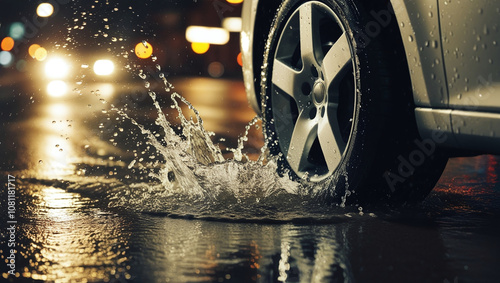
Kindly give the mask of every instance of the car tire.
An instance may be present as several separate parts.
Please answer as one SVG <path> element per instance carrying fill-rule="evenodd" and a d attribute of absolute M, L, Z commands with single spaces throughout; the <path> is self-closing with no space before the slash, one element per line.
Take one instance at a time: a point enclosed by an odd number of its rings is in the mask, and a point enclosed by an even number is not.
<path fill-rule="evenodd" d="M 438 138 L 431 140 L 420 140 L 416 125 L 411 85 L 407 63 L 396 20 L 389 7 L 380 5 L 380 1 L 334 0 L 284 0 L 276 14 L 266 44 L 261 75 L 261 96 L 264 133 L 270 152 L 278 158 L 278 171 L 315 188 L 326 200 L 360 204 L 380 201 L 394 203 L 418 202 L 424 199 L 432 189 L 442 173 L 448 158 L 439 148 L 439 141 L 446 138 L 440 131 L 435 134 Z"/>

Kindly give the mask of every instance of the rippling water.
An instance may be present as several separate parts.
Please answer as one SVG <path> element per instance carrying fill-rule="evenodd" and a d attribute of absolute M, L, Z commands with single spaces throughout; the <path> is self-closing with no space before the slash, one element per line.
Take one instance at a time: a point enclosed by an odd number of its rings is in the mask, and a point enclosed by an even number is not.
<path fill-rule="evenodd" d="M 259 121 L 255 119 L 248 124 L 235 149 L 225 149 L 234 155 L 230 158 L 224 158 L 218 145 L 212 142 L 213 134 L 205 130 L 200 115 L 189 102 L 177 93 L 172 94 L 173 107 L 177 110 L 177 117 L 181 122 L 181 133 L 175 131 L 163 112 L 154 92 L 150 91 L 150 95 L 157 112 L 155 124 L 160 128 L 154 132 L 132 118 L 121 109 L 111 106 L 113 111 L 133 125 L 140 133 L 130 133 L 144 136 L 154 160 L 146 165 L 141 164 L 142 158 L 135 158 L 125 164 L 119 157 L 113 158 L 113 176 L 105 176 L 105 170 L 101 170 L 101 176 L 89 173 L 93 166 L 89 164 L 79 164 L 80 167 L 91 167 L 82 171 L 83 175 L 68 175 L 56 181 L 57 186 L 71 192 L 76 192 L 105 203 L 109 207 L 130 209 L 134 211 L 181 217 L 190 217 L 208 219 L 273 222 L 314 220 L 321 221 L 331 221 L 347 213 L 363 211 L 361 208 L 339 209 L 344 204 L 326 204 L 319 195 L 322 185 L 310 186 L 291 180 L 287 175 L 281 176 L 277 173 L 277 167 L 273 158 L 268 156 L 264 146 L 259 157 L 254 161 L 243 153 L 244 141 L 248 139 L 248 131 Z M 195 112 L 195 119 L 187 119 L 183 114 L 179 101 Z M 41 180 L 33 177 L 32 182 L 49 183 L 53 180 Z"/>

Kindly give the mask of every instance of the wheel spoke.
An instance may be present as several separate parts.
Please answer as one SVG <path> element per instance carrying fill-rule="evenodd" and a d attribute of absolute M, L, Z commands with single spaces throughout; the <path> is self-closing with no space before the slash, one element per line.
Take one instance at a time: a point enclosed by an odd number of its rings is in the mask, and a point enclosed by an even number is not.
<path fill-rule="evenodd" d="M 345 149 L 345 143 L 342 138 L 339 127 L 337 116 L 337 111 L 338 105 L 335 103 L 329 103 L 326 111 L 326 115 L 319 121 L 318 128 L 318 137 L 322 151 L 324 157 L 327 164 L 329 170 L 333 171 L 337 167 L 340 162 L 343 153 Z"/>
<path fill-rule="evenodd" d="M 353 114 L 350 91 L 355 87 L 347 80 L 355 68 L 348 35 L 340 24 L 334 12 L 325 4 L 318 1 L 305 1 L 293 13 L 282 30 L 272 62 L 271 79 L 271 91 L 266 99 L 271 99 L 274 128 L 280 149 L 291 169 L 300 177 L 309 176 L 311 181 L 319 181 L 336 172 L 351 137 L 347 127 L 353 127 L 348 121 Z"/>
<path fill-rule="evenodd" d="M 318 16 L 312 4 L 306 4 L 301 6 L 299 10 L 300 20 L 299 24 L 300 26 L 300 44 L 302 60 L 305 66 L 317 60 L 315 52 L 320 49 L 321 44 L 319 34 L 319 29 Z"/>
<path fill-rule="evenodd" d="M 316 120 L 312 120 L 309 118 L 309 114 L 305 113 L 308 111 L 302 111 L 301 115 L 300 115 L 294 128 L 286 154 L 288 162 L 292 168 L 295 172 L 299 172 L 303 166 L 307 164 L 307 158 L 312 147 L 313 143 L 317 136 L 317 131 L 318 125 Z"/>
<path fill-rule="evenodd" d="M 329 88 L 332 84 L 339 83 L 343 77 L 349 69 L 348 67 L 352 61 L 351 56 L 348 40 L 344 32 L 342 35 L 329 50 L 325 56 L 322 63 L 326 86 Z"/>
<path fill-rule="evenodd" d="M 300 72 L 295 70 L 289 66 L 277 59 L 275 59 L 273 65 L 272 83 L 297 101 L 297 100 L 294 96 L 294 94 L 299 87 L 300 83 L 299 76 L 300 78 Z"/>

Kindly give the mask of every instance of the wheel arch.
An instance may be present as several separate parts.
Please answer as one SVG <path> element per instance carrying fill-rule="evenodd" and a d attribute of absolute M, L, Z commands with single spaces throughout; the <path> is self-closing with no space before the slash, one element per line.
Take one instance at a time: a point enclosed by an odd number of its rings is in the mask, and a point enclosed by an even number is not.
<path fill-rule="evenodd" d="M 332 174 L 331 183 L 325 192 L 335 198 L 343 195 L 343 190 L 349 186 L 359 193 L 359 197 L 367 199 L 380 197 L 385 198 L 404 199 L 423 198 L 431 187 L 425 186 L 425 190 L 414 190 L 425 183 L 434 183 L 441 171 L 433 169 L 446 163 L 445 157 L 436 154 L 435 158 L 426 158 L 424 162 L 438 164 L 434 166 L 421 166 L 423 171 L 430 170 L 435 173 L 430 177 L 405 179 L 396 184 L 384 177 L 398 171 L 399 161 L 405 156 L 409 156 L 416 146 L 412 142 L 419 138 L 415 124 L 414 105 L 409 72 L 398 22 L 393 13 L 389 15 L 388 23 L 382 28 L 373 14 L 383 11 L 390 13 L 390 0 L 380 1 L 356 0 L 337 0 L 331 5 L 342 17 L 341 23 L 346 28 L 346 37 L 351 40 L 351 56 L 357 63 L 353 66 L 360 72 L 355 74 L 355 81 L 360 82 L 355 89 L 356 98 L 365 98 L 356 102 L 356 115 L 352 120 L 355 127 L 353 140 L 348 143 L 349 147 L 339 164 L 340 168 Z M 275 127 L 280 120 L 273 116 L 275 107 L 267 107 L 277 92 L 270 88 L 271 80 L 261 81 L 263 96 L 263 123 L 266 138 L 270 143 L 270 152 L 278 157 L 279 170 L 295 173 L 290 176 L 300 178 L 295 169 L 288 162 L 288 150 L 281 147 L 280 140 Z M 266 50 L 264 64 L 274 65 L 272 54 L 279 41 L 278 37 L 288 14 L 294 6 L 280 6 L 278 17 L 273 23 L 268 42 L 272 48 Z M 262 70 L 262 78 L 270 78 L 271 67 Z M 376 34 L 366 32 L 366 28 L 379 24 Z M 372 37 L 370 42 L 363 42 L 363 38 L 358 38 L 363 32 Z M 289 5 L 301 5 L 301 0 L 283 1 Z M 306 173 L 315 172 L 313 167 L 307 167 Z M 347 174 L 354 176 L 347 184 Z M 293 90 L 301 91 L 298 84 Z M 285 134 L 285 148 L 287 145 L 287 138 Z M 317 116 L 312 113 L 311 120 Z M 439 162 L 431 162 L 437 158 Z M 377 188 L 374 192 L 370 188 Z"/>
<path fill-rule="evenodd" d="M 393 11 L 397 21 L 404 47 L 411 81 L 417 127 L 422 138 L 432 138 L 432 134 L 437 131 L 443 132 L 449 138 L 441 146 L 457 148 L 458 144 L 452 129 L 452 119 L 449 107 L 449 93 L 447 80 L 441 31 L 441 19 L 438 0 L 431 0 L 414 1 L 408 0 L 390 0 Z"/>

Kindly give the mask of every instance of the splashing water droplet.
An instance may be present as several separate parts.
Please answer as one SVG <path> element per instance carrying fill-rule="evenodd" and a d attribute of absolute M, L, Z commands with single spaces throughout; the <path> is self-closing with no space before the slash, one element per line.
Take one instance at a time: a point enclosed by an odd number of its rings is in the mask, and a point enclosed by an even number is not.
<path fill-rule="evenodd" d="M 153 131 L 140 124 L 126 114 L 124 109 L 119 109 L 112 105 L 110 111 L 114 111 L 124 120 L 130 121 L 147 138 L 147 142 L 137 142 L 137 146 L 147 146 L 156 151 L 152 154 L 149 150 L 137 149 L 133 150 L 133 159 L 121 164 L 124 169 L 129 169 L 131 174 L 122 175 L 124 179 L 129 179 L 138 172 L 144 172 L 158 181 L 158 185 L 149 183 L 143 183 L 134 184 L 133 189 L 124 190 L 123 195 L 119 195 L 111 206 L 132 201 L 130 196 L 120 197 L 129 194 L 144 193 L 146 198 L 136 198 L 142 200 L 141 205 L 137 205 L 137 209 L 148 210 L 168 210 L 168 202 L 158 201 L 153 205 L 144 205 L 144 201 L 162 198 L 168 196 L 196 198 L 207 200 L 207 206 L 217 203 L 219 196 L 233 195 L 235 200 L 244 205 L 251 203 L 258 203 L 266 205 L 269 197 L 284 194 L 292 194 L 298 198 L 307 189 L 301 184 L 289 179 L 288 174 L 281 178 L 276 172 L 277 166 L 274 157 L 269 156 L 269 151 L 266 144 L 260 149 L 261 153 L 257 161 L 251 161 L 244 151 L 244 144 L 249 142 L 249 132 L 258 126 L 260 119 L 254 118 L 245 128 L 245 132 L 239 137 L 237 147 L 227 151 L 234 154 L 232 159 L 225 159 L 218 145 L 212 141 L 214 134 L 204 129 L 203 122 L 197 109 L 190 104 L 187 100 L 177 93 L 171 93 L 172 108 L 177 110 L 178 115 L 179 127 L 170 124 L 156 98 L 158 94 L 149 90 L 148 95 L 153 99 L 153 104 L 157 112 L 156 125 L 161 126 L 154 129 L 161 129 Z M 128 128 L 110 127 L 107 123 L 99 123 L 99 128 L 109 127 L 110 135 L 123 137 L 118 132 L 128 131 Z M 164 82 L 164 90 L 168 92 L 174 87 L 166 80 L 164 72 L 157 75 L 148 74 L 151 78 L 158 77 Z M 181 109 L 181 105 L 192 110 L 194 114 L 193 118 L 184 116 Z M 148 75 L 141 69 L 137 74 L 141 79 L 145 80 Z M 96 146 L 95 150 L 98 155 L 103 156 L 107 153 Z M 115 145 L 121 141 L 107 138 Z M 145 87 L 150 88 L 150 83 L 144 80 Z M 146 168 L 152 164 L 158 164 L 156 168 Z M 109 175 L 117 175 L 117 171 L 109 171 Z M 343 200 L 350 195 L 347 190 Z M 156 69 L 161 72 L 161 68 L 157 63 Z M 147 41 L 142 41 L 143 45 L 147 46 Z M 146 191 L 142 191 L 143 185 Z M 104 103 L 104 99 L 99 100 Z M 252 201 L 247 200 L 252 197 Z"/>
<path fill-rule="evenodd" d="M 133 160 L 129 163 L 128 168 L 129 169 L 133 168 L 134 164 L 135 166 L 136 160 Z"/>
<path fill-rule="evenodd" d="M 139 73 L 139 77 L 142 79 L 146 79 L 147 76 L 146 75 L 143 71 L 144 70 L 140 70 Z"/>

